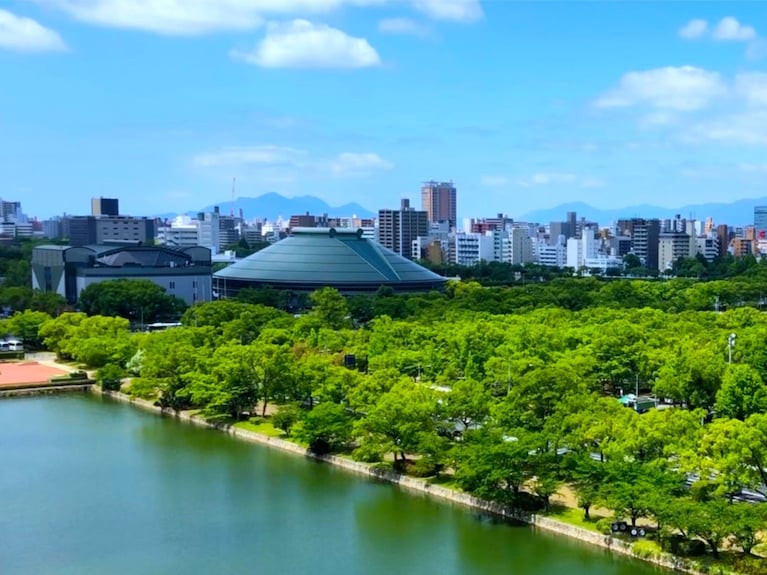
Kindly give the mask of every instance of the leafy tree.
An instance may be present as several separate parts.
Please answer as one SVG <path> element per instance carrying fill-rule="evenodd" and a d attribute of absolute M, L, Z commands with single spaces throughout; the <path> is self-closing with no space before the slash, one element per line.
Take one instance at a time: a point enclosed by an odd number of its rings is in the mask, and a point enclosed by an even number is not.
<path fill-rule="evenodd" d="M 716 396 L 716 411 L 719 416 L 743 420 L 754 414 L 767 412 L 767 389 L 758 371 L 749 365 L 734 364 L 728 366 L 723 378 L 721 387 Z"/>
<path fill-rule="evenodd" d="M 305 414 L 300 425 L 295 429 L 295 434 L 298 439 L 307 443 L 314 453 L 321 454 L 342 450 L 351 443 L 353 436 L 353 425 L 354 421 L 344 406 L 329 402 L 323 402 Z"/>
<path fill-rule="evenodd" d="M 273 425 L 277 428 L 282 430 L 289 436 L 292 428 L 299 420 L 301 416 L 301 410 L 296 404 L 287 404 L 281 406 L 272 418 Z"/>
<path fill-rule="evenodd" d="M 118 366 L 114 364 L 108 364 L 97 371 L 96 379 L 104 391 L 120 391 L 121 383 L 121 379 L 124 371 Z"/>
<path fill-rule="evenodd" d="M 87 315 L 117 316 L 143 323 L 150 323 L 163 319 L 177 317 L 187 308 L 183 301 L 176 297 L 165 293 L 165 289 L 149 280 L 125 279 L 117 279 L 91 284 L 81 291 L 79 299 L 79 306 Z"/>
<path fill-rule="evenodd" d="M 15 313 L 6 323 L 6 330 L 23 341 L 25 345 L 35 349 L 39 349 L 43 343 L 40 331 L 43 325 L 52 318 L 46 312 L 25 310 L 24 311 Z"/>
<path fill-rule="evenodd" d="M 334 329 L 340 329 L 349 325 L 349 320 L 350 312 L 345 298 L 335 288 L 325 287 L 310 294 L 309 298 L 312 305 L 312 313 L 325 325 Z"/>

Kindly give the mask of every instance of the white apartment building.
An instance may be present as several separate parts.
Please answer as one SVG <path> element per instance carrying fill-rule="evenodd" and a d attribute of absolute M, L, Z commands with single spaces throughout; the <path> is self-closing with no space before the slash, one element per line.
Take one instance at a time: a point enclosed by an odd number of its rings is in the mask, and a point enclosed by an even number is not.
<path fill-rule="evenodd" d="M 179 248 L 195 246 L 201 246 L 209 248 L 214 256 L 220 249 L 220 240 L 218 220 L 218 213 L 205 214 L 203 220 L 193 219 L 188 216 L 177 216 L 169 226 L 160 226 L 157 231 L 157 240 L 159 244 L 175 248 Z"/>
<path fill-rule="evenodd" d="M 599 255 L 599 249 L 601 245 L 601 239 L 595 237 L 596 230 L 590 227 L 583 228 L 583 230 L 580 238 L 569 238 L 567 241 L 567 251 L 566 266 L 577 270 L 587 266 L 585 260 L 596 260 Z"/>
<path fill-rule="evenodd" d="M 469 266 L 475 265 L 481 261 L 494 261 L 495 248 L 495 240 L 493 231 L 485 234 L 463 232 L 455 235 L 455 242 L 456 262 L 458 265 Z"/>
<path fill-rule="evenodd" d="M 513 265 L 529 263 L 534 261 L 533 243 L 529 235 L 527 227 L 515 227 L 505 232 L 501 232 L 501 251 L 499 260 Z"/>
<path fill-rule="evenodd" d="M 550 245 L 545 239 L 537 238 L 532 238 L 532 245 L 534 261 L 536 261 L 541 265 L 551 267 L 556 267 L 561 268 L 566 266 L 567 262 L 567 250 L 566 246 L 562 244 Z"/>
<path fill-rule="evenodd" d="M 711 261 L 719 256 L 719 240 L 715 233 L 710 233 L 710 234 L 696 238 L 696 250 L 698 254 L 702 254 L 707 261 Z"/>
<path fill-rule="evenodd" d="M 697 238 L 686 233 L 675 232 L 660 234 L 658 252 L 658 269 L 662 272 L 671 268 L 674 262 L 680 258 L 694 257 L 697 252 Z"/>

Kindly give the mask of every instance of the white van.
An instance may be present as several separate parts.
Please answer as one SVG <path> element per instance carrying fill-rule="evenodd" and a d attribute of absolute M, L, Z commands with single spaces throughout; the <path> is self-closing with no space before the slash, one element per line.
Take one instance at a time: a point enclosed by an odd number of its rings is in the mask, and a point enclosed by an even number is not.
<path fill-rule="evenodd" d="M 24 347 L 22 342 L 18 340 L 6 340 L 4 341 L 0 341 L 0 351 L 24 351 Z"/>

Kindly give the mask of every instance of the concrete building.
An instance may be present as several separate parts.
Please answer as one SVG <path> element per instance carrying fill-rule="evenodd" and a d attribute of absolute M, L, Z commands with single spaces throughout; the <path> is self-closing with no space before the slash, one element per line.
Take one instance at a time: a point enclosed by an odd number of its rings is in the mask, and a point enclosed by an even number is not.
<path fill-rule="evenodd" d="M 656 219 L 645 220 L 645 219 L 636 218 L 629 221 L 630 225 L 626 227 L 630 230 L 631 240 L 631 251 L 641 260 L 643 264 L 648 270 L 659 269 L 659 253 L 660 221 Z"/>
<path fill-rule="evenodd" d="M 116 198 L 106 198 L 100 197 L 91 199 L 91 215 L 96 217 L 105 216 L 119 216 L 119 200 Z"/>
<path fill-rule="evenodd" d="M 528 228 L 516 227 L 502 233 L 500 261 L 513 265 L 525 264 L 535 261 L 533 250 L 533 243 L 528 233 Z"/>
<path fill-rule="evenodd" d="M 64 230 L 72 246 L 95 245 L 107 242 L 125 242 L 129 243 L 140 242 L 145 245 L 153 245 L 155 237 L 155 221 L 150 219 L 125 216 L 67 216 Z"/>
<path fill-rule="evenodd" d="M 707 261 L 711 261 L 718 257 L 720 252 L 719 240 L 716 234 L 712 231 L 705 236 L 695 238 L 696 242 L 696 253 L 703 255 Z"/>
<path fill-rule="evenodd" d="M 239 290 L 246 288 L 270 287 L 293 292 L 307 293 L 323 287 L 333 287 L 346 294 L 374 293 L 382 286 L 388 286 L 397 291 L 408 292 L 429 291 L 443 287 L 447 280 L 371 240 L 366 240 L 360 230 L 327 228 L 295 228 L 288 237 L 217 272 L 214 276 L 214 292 L 216 297 L 225 298 L 235 297 Z"/>
<path fill-rule="evenodd" d="M 533 251 L 534 261 L 536 261 L 541 265 L 549 267 L 564 268 L 567 264 L 567 248 L 562 242 L 554 245 L 549 244 L 541 238 L 537 238 L 531 238 Z"/>
<path fill-rule="evenodd" d="M 439 182 L 431 180 L 423 183 L 421 190 L 421 209 L 427 212 L 429 222 L 435 222 L 448 221 L 452 229 L 457 225 L 457 192 L 456 188 L 452 182 Z"/>
<path fill-rule="evenodd" d="M 658 270 L 662 272 L 672 268 L 674 262 L 681 258 L 685 258 L 694 257 L 697 252 L 697 241 L 695 237 L 683 232 L 660 233 L 658 248 Z"/>
<path fill-rule="evenodd" d="M 379 210 L 378 221 L 378 242 L 384 247 L 408 259 L 412 259 L 412 251 L 413 241 L 420 237 L 428 236 L 429 229 L 428 212 L 411 208 L 409 199 L 402 199 L 400 210 L 389 210 L 385 209 Z"/>
<path fill-rule="evenodd" d="M 466 233 L 456 233 L 455 238 L 456 264 L 464 266 L 472 266 L 477 264 L 482 261 L 494 261 L 496 252 L 495 247 L 495 237 L 493 231 L 484 234 Z"/>
<path fill-rule="evenodd" d="M 585 260 L 598 258 L 601 241 L 596 235 L 598 230 L 588 227 L 583 230 L 580 238 L 576 238 L 572 237 L 567 240 L 567 266 L 577 270 L 587 266 Z"/>
<path fill-rule="evenodd" d="M 754 206 L 754 226 L 757 232 L 767 232 L 767 206 Z"/>
<path fill-rule="evenodd" d="M 210 250 L 200 246 L 178 249 L 137 245 L 122 245 L 59 246 L 47 245 L 35 247 L 32 254 L 32 289 L 58 293 L 66 298 L 70 304 L 75 304 L 82 290 L 92 284 L 117 279 L 142 279 L 149 280 L 164 288 L 168 294 L 177 296 L 190 305 L 196 302 L 210 301 L 212 271 Z"/>

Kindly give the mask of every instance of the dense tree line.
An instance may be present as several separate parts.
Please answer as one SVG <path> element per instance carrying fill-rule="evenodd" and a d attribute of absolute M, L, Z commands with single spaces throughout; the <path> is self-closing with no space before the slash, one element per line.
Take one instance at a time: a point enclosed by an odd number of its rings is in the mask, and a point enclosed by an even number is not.
<path fill-rule="evenodd" d="M 699 553 L 704 543 L 715 556 L 724 546 L 748 557 L 767 525 L 767 505 L 741 502 L 748 490 L 767 496 L 767 316 L 749 307 L 720 312 L 627 307 L 627 299 L 671 283 L 628 282 L 601 285 L 588 306 L 571 305 L 579 295 L 556 281 L 562 306 L 536 309 L 532 302 L 507 315 L 504 299 L 520 289 L 498 290 L 471 284 L 452 284 L 447 293 L 402 297 L 383 291 L 373 298 L 347 300 L 329 288 L 310 295 L 311 311 L 298 316 L 267 306 L 239 301 L 220 301 L 191 307 L 183 316 L 183 326 L 158 333 L 130 333 L 127 320 L 66 313 L 39 326 L 39 337 L 61 356 L 106 369 L 104 380 L 114 382 L 115 367 L 133 376 L 129 392 L 154 399 L 170 409 L 200 409 L 209 416 L 238 420 L 268 413 L 270 405 L 280 405 L 275 424 L 320 453 L 345 451 L 361 461 L 390 461 L 401 471 L 421 476 L 444 475 L 468 492 L 524 510 L 548 508 L 552 495 L 569 486 L 587 518 L 595 506 L 610 509 L 630 523 L 651 522 L 665 547 L 681 554 Z M 621 405 L 614 395 L 637 388 L 654 393 L 676 407 L 640 414 Z M 679 284 L 668 292 L 680 302 L 695 302 L 700 284 Z M 608 289 L 614 291 L 611 305 L 598 305 L 597 294 Z M 728 363 L 728 335 L 738 334 L 732 363 Z M 361 308 L 373 319 L 360 320 Z"/>

